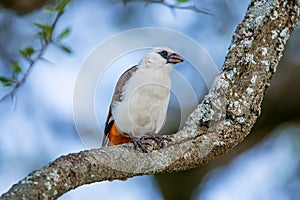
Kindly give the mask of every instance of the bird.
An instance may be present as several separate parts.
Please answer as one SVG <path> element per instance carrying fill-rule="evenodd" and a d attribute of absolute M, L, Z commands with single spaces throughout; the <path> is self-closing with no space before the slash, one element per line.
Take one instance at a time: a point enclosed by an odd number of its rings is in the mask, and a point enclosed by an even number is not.
<path fill-rule="evenodd" d="M 165 121 L 170 97 L 171 85 L 171 80 L 169 75 L 175 64 L 179 63 L 184 61 L 182 56 L 181 56 L 171 49 L 167 47 L 154 47 L 142 58 L 138 64 L 130 68 L 121 75 L 115 87 L 105 125 L 102 146 L 112 146 L 132 142 L 136 148 L 140 147 L 143 152 L 148 152 L 142 141 L 141 143 L 141 138 L 148 139 L 154 139 L 157 143 L 162 143 L 164 139 L 159 133 L 163 126 Z"/>

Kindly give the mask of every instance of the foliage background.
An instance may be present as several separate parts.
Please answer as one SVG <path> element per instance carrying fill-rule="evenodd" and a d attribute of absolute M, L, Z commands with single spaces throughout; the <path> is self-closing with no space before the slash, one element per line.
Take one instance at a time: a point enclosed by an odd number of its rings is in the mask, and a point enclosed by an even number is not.
<path fill-rule="evenodd" d="M 249 1 L 228 0 L 198 1 L 196 5 L 207 9 L 214 15 L 206 15 L 187 10 L 174 10 L 159 4 L 154 5 L 135 2 L 124 4 L 118 0 L 112 1 L 104 0 L 100 1 L 74 0 L 67 9 L 57 26 L 57 34 L 70 25 L 72 34 L 63 42 L 72 48 L 72 54 L 68 55 L 54 46 L 49 46 L 42 60 L 37 63 L 26 82 L 17 93 L 16 100 L 7 99 L 0 103 L 0 193 L 5 192 L 10 186 L 33 170 L 43 166 L 60 155 L 78 151 L 86 148 L 77 134 L 73 120 L 72 103 L 74 84 L 82 62 L 95 47 L 109 37 L 122 31 L 140 27 L 162 27 L 179 31 L 195 39 L 205 48 L 218 66 L 222 66 L 234 29 L 243 17 Z M 138 177 L 123 181 L 106 182 L 84 186 L 63 196 L 61 199 L 95 199 L 108 197 L 114 199 L 242 199 L 300 199 L 300 160 L 297 153 L 300 149 L 299 143 L 300 91 L 299 77 L 300 55 L 299 26 L 291 37 L 281 63 L 264 100 L 262 114 L 253 131 L 244 142 L 227 154 L 206 165 L 193 170 L 176 174 Z M 37 29 L 32 23 L 37 22 L 49 22 L 49 15 L 38 7 L 25 11 L 25 6 L 11 9 L 1 8 L 0 19 L 0 76 L 9 74 L 10 61 L 19 58 L 18 50 L 30 45 L 39 46 L 35 36 Z M 100 138 L 101 132 L 87 125 L 87 137 L 93 132 L 98 132 Z M 8 87 L 0 87 L 0 94 L 7 92 Z M 26 62 L 20 61 L 22 65 L 26 66 Z M 107 104 L 111 101 L 107 98 Z M 105 116 L 99 119 L 104 120 Z"/>

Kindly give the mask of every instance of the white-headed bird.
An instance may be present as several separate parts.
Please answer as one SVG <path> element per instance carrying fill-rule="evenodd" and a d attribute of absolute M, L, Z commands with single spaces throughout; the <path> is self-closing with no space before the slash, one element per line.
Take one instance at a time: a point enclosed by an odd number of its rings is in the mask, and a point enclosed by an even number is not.
<path fill-rule="evenodd" d="M 158 133 L 162 128 L 165 121 L 170 97 L 171 81 L 169 74 L 173 68 L 174 64 L 182 62 L 183 58 L 172 50 L 166 47 L 155 47 L 143 57 L 139 64 L 125 71 L 119 79 L 116 85 L 106 122 L 104 132 L 105 134 L 102 145 L 104 146 L 108 144 L 109 146 L 132 142 L 136 147 L 139 146 L 145 153 L 147 151 L 140 139 L 143 137 L 153 139 L 158 142 L 163 142 L 161 137 Z"/>

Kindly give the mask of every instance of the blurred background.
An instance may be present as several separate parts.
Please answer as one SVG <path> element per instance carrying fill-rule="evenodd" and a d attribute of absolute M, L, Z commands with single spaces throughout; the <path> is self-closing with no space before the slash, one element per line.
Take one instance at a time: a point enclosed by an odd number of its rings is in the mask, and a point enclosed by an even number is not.
<path fill-rule="evenodd" d="M 113 35 L 133 28 L 154 27 L 169 28 L 185 34 L 194 39 L 206 49 L 213 60 L 220 69 L 225 58 L 234 30 L 243 17 L 250 1 L 230 0 L 205 0 L 187 2 L 209 11 L 212 16 L 189 10 L 172 9 L 160 4 L 147 4 L 136 1 L 125 4 L 121 1 L 97 0 L 73 0 L 58 24 L 58 32 L 70 25 L 72 33 L 64 42 L 73 50 L 70 56 L 54 46 L 49 47 L 44 56 L 37 64 L 23 86 L 19 89 L 14 100 L 6 99 L 0 103 L 0 193 L 7 191 L 11 186 L 30 172 L 43 166 L 62 155 L 87 149 L 82 143 L 74 125 L 72 105 L 74 85 L 82 63 L 96 46 Z M 60 199 L 147 199 L 202 199 L 207 200 L 258 199 L 277 200 L 285 199 L 300 199 L 300 80 L 300 31 L 299 26 L 291 36 L 277 71 L 266 94 L 263 104 L 262 114 L 250 135 L 240 144 L 228 153 L 205 165 L 192 170 L 173 174 L 137 177 L 122 181 L 104 182 L 83 186 L 62 196 Z M 0 77 L 9 74 L 8 67 L 10 60 L 19 59 L 18 50 L 28 45 L 38 46 L 34 22 L 50 22 L 49 15 L 41 7 L 52 0 L 40 1 L 36 0 L 18 1 L 1 0 L 0 8 Z M 10 89 L 0 85 L 0 96 Z M 107 104 L 111 101 L 107 97 Z M 101 138 L 101 129 L 98 133 Z"/>

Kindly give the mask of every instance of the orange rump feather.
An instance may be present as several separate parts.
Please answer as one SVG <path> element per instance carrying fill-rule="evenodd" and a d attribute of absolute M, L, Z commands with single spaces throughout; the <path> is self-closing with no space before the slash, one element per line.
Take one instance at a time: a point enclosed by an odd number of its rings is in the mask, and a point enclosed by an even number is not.
<path fill-rule="evenodd" d="M 108 146 L 112 146 L 121 144 L 130 143 L 131 139 L 127 136 L 123 134 L 122 134 L 118 131 L 116 126 L 114 122 L 109 133 L 109 141 Z"/>

